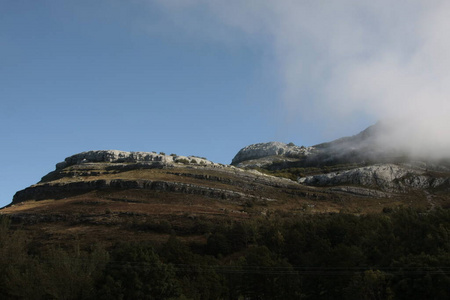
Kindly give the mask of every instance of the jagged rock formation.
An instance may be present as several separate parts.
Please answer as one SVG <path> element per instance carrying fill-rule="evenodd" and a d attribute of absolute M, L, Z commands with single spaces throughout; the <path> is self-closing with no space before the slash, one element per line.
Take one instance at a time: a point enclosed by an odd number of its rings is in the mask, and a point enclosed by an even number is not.
<path fill-rule="evenodd" d="M 115 189 L 136 189 L 160 191 L 187 194 L 199 195 L 211 198 L 234 200 L 238 201 L 244 199 L 254 199 L 258 201 L 274 201 L 276 200 L 263 197 L 257 197 L 230 190 L 177 182 L 163 181 L 139 180 L 130 180 L 115 179 L 111 180 L 103 180 L 83 181 L 64 183 L 44 184 L 30 187 L 16 193 L 13 203 L 18 203 L 29 200 L 59 199 L 65 197 L 83 194 L 94 190 Z"/>
<path fill-rule="evenodd" d="M 75 196 L 97 190 L 114 189 L 128 189 L 161 191 L 175 193 L 198 195 L 211 198 L 241 201 L 250 200 L 273 201 L 273 199 L 248 191 L 254 190 L 256 185 L 278 188 L 286 188 L 295 184 L 289 180 L 266 175 L 254 170 L 244 170 L 227 165 L 217 164 L 203 158 L 158 154 L 154 152 L 127 152 L 112 150 L 104 150 L 100 151 L 89 151 L 73 155 L 65 159 L 65 161 L 56 165 L 56 170 L 44 176 L 39 183 L 16 193 L 11 204 L 32 200 L 57 199 Z M 153 176 L 152 180 L 133 175 L 131 180 L 127 174 L 146 170 L 159 176 Z M 187 183 L 189 178 L 204 182 L 199 184 Z M 212 185 L 227 185 L 227 188 L 219 188 Z M 163 180 L 168 176 L 173 177 L 173 180 Z M 239 190 L 232 187 L 239 186 Z M 213 184 L 204 184 L 211 181 Z"/>
<path fill-rule="evenodd" d="M 441 186 L 449 186 L 449 178 L 445 177 L 432 177 L 426 174 L 424 170 L 414 169 L 403 165 L 385 164 L 379 164 L 370 166 L 342 171 L 343 172 L 333 172 L 325 174 L 321 174 L 300 178 L 298 182 L 309 185 L 320 186 L 349 185 L 366 186 L 388 192 L 403 192 L 412 189 L 422 189 L 437 188 Z"/>
<path fill-rule="evenodd" d="M 211 165 L 215 163 L 203 158 L 192 156 L 185 156 L 158 154 L 155 152 L 129 152 L 114 150 L 100 150 L 96 151 L 87 151 L 67 157 L 63 162 L 57 164 L 55 169 L 60 169 L 77 164 L 93 162 L 125 163 L 155 162 L 170 163 L 181 162 Z"/>
<path fill-rule="evenodd" d="M 251 145 L 241 149 L 233 159 L 231 164 L 241 167 L 268 167 L 275 162 L 287 162 L 281 167 L 314 167 L 320 165 L 330 165 L 354 163 L 371 164 L 375 163 L 406 162 L 408 159 L 405 154 L 386 143 L 382 143 L 382 137 L 390 128 L 383 123 L 377 123 L 356 135 L 349 137 L 345 137 L 329 142 L 307 147 L 299 147 L 292 144 L 286 144 L 277 142 L 261 143 Z"/>
<path fill-rule="evenodd" d="M 314 151 L 314 147 L 306 147 L 302 146 L 300 147 L 293 144 L 287 144 L 279 142 L 270 142 L 264 143 L 253 144 L 245 147 L 238 152 L 232 161 L 232 165 L 237 165 L 242 162 L 252 160 L 275 156 L 287 158 L 301 158 L 310 155 Z"/>
<path fill-rule="evenodd" d="M 241 149 L 231 163 L 239 167 L 260 168 L 275 171 L 295 169 L 313 170 L 314 174 L 299 178 L 298 183 L 313 186 L 349 186 L 344 189 L 340 187 L 340 191 L 354 192 L 357 186 L 370 188 L 370 191 L 363 189 L 356 192 L 358 194 L 374 195 L 374 191 L 393 192 L 406 192 L 412 189 L 426 189 L 447 186 L 450 170 L 450 165 L 449 161 L 414 160 L 404 152 L 386 142 L 385 137 L 389 134 L 390 124 L 379 122 L 356 135 L 342 138 L 329 142 L 307 147 L 299 147 L 276 142 L 254 144 Z M 429 171 L 444 173 L 439 175 L 427 173 Z M 317 174 L 317 168 L 327 172 Z M 327 168 L 334 171 L 323 170 Z"/>

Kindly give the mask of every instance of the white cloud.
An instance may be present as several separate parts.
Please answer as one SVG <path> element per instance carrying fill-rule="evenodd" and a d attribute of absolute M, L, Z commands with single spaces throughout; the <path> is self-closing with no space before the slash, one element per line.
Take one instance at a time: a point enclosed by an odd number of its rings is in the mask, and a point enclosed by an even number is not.
<path fill-rule="evenodd" d="M 287 110 L 293 114 L 329 122 L 335 125 L 362 112 L 379 119 L 400 119 L 404 128 L 393 133 L 389 142 L 395 142 L 417 154 L 428 153 L 431 146 L 435 155 L 446 155 L 450 147 L 450 98 L 450 36 L 447 31 L 450 26 L 450 3 L 443 1 L 425 1 L 419 0 L 389 1 L 385 0 L 373 1 L 349 0 L 334 1 L 254 0 L 240 1 L 188 0 L 159 0 L 160 4 L 167 13 L 183 23 L 184 28 L 196 28 L 192 32 L 225 41 L 242 43 L 245 37 L 261 41 L 275 56 L 275 66 L 283 92 L 280 96 Z"/>

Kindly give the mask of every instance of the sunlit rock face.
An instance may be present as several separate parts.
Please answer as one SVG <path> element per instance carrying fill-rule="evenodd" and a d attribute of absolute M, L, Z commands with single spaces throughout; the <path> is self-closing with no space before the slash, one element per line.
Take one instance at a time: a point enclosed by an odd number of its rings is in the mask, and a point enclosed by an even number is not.
<path fill-rule="evenodd" d="M 428 176 L 424 169 L 412 168 L 406 165 L 384 164 L 380 164 L 365 167 L 352 169 L 340 172 L 334 172 L 299 178 L 297 182 L 308 185 L 325 186 L 353 185 L 371 187 L 390 192 L 401 192 L 411 189 L 420 189 L 435 188 L 445 184 L 448 185 L 449 178 L 439 178 Z"/>
<path fill-rule="evenodd" d="M 57 164 L 56 167 L 58 169 L 77 164 L 91 162 L 143 162 L 158 161 L 162 161 L 166 162 L 168 160 L 173 161 L 173 157 L 164 155 L 161 155 L 154 152 L 129 152 L 114 150 L 100 150 L 96 151 L 88 151 L 76 154 L 66 158 L 63 162 Z"/>
<path fill-rule="evenodd" d="M 333 141 L 308 147 L 301 147 L 277 142 L 263 143 L 250 145 L 240 150 L 231 163 L 239 167 L 254 168 L 261 168 L 273 171 L 288 170 L 296 170 L 307 174 L 298 179 L 299 183 L 310 186 L 349 187 L 356 193 L 362 193 L 358 188 L 367 188 L 385 192 L 404 192 L 413 189 L 428 189 L 441 188 L 449 185 L 450 159 L 438 159 L 431 154 L 419 156 L 400 143 L 392 140 L 392 132 L 400 131 L 393 127 L 393 123 L 380 122 L 353 136 L 340 138 Z"/>
<path fill-rule="evenodd" d="M 232 161 L 232 165 L 236 165 L 244 161 L 252 160 L 261 158 L 274 156 L 292 158 L 298 158 L 309 155 L 313 151 L 314 147 L 309 147 L 297 146 L 293 144 L 287 144 L 279 142 L 270 142 L 264 143 L 253 144 L 245 147 L 238 152 Z"/>
<path fill-rule="evenodd" d="M 303 161 L 308 166 L 323 164 L 331 164 L 336 163 L 383 159 L 387 156 L 389 157 L 398 156 L 393 149 L 389 149 L 388 145 L 383 145 L 378 142 L 378 137 L 386 131 L 385 125 L 376 124 L 354 136 L 341 138 L 333 141 L 308 147 L 301 146 L 297 146 L 291 143 L 287 144 L 279 142 L 273 142 L 253 144 L 245 147 L 240 150 L 232 160 L 232 165 L 245 166 L 263 166 L 278 160 L 290 160 L 295 159 Z"/>
<path fill-rule="evenodd" d="M 115 150 L 98 150 L 94 151 L 88 151 L 76 154 L 66 158 L 63 162 L 57 164 L 55 168 L 60 169 L 73 165 L 87 163 L 107 162 L 112 163 L 129 163 L 152 162 L 173 163 L 181 160 L 190 162 L 193 161 L 200 164 L 212 164 L 214 163 L 206 159 L 192 156 L 166 155 L 162 153 L 150 152 L 130 152 Z"/>
<path fill-rule="evenodd" d="M 430 155 L 418 155 L 413 151 L 393 138 L 392 132 L 399 132 L 392 123 L 384 122 L 379 122 L 357 134 L 352 136 L 340 138 L 332 141 L 308 147 L 294 145 L 277 142 L 261 143 L 247 146 L 240 150 L 232 160 L 232 164 L 241 167 L 264 167 L 269 165 L 275 161 L 290 161 L 297 160 L 296 167 L 310 167 L 353 163 L 354 164 L 370 165 L 380 163 L 408 163 L 412 161 L 424 161 L 428 164 L 442 165 L 442 157 L 438 159 L 432 155 L 432 145 L 430 145 Z M 450 165 L 450 159 L 447 159 L 446 165 Z"/>
<path fill-rule="evenodd" d="M 40 182 L 15 193 L 12 205 L 28 201 L 57 200 L 80 196 L 96 191 L 128 191 L 132 193 L 139 191 L 143 193 L 151 191 L 163 192 L 167 194 L 176 193 L 182 199 L 186 194 L 195 197 L 230 201 L 234 203 L 243 203 L 247 201 L 276 201 L 275 198 L 265 197 L 265 194 L 255 195 L 255 185 L 260 185 L 262 190 L 292 187 L 299 188 L 298 184 L 289 179 L 270 176 L 254 170 L 246 170 L 227 165 L 214 163 L 204 158 L 195 156 L 179 156 L 175 154 L 167 155 L 154 152 L 129 152 L 113 150 L 100 150 L 79 153 L 68 157 L 61 163 L 57 164 L 57 168 L 43 177 Z"/>

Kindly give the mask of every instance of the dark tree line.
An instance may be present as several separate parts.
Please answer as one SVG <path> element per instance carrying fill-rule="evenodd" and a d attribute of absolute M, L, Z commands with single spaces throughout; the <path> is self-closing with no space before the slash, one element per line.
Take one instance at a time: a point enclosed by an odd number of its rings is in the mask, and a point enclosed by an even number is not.
<path fill-rule="evenodd" d="M 186 244 L 174 232 L 164 244 L 138 243 L 120 243 L 108 248 L 100 244 L 90 246 L 85 249 L 57 247 L 38 247 L 32 242 L 24 231 L 11 229 L 8 218 L 1 218 L 0 231 L 0 293 L 4 299 L 284 299 L 450 299 L 450 210 L 423 212 L 412 209 L 397 209 L 388 213 L 359 216 L 345 214 L 290 216 L 273 216 L 241 222 L 232 221 L 207 224 L 201 229 L 208 228 L 206 244 Z"/>

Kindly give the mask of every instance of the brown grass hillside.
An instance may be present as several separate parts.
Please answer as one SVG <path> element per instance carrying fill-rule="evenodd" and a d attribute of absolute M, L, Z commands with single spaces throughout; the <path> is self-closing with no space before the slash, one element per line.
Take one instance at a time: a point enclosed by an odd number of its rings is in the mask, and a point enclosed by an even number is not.
<path fill-rule="evenodd" d="M 56 243 L 82 240 L 88 243 L 96 241 L 139 240 L 165 241 L 170 234 L 175 232 L 179 236 L 189 240 L 204 241 L 212 224 L 238 222 L 256 218 L 269 218 L 276 215 L 296 215 L 346 212 L 355 214 L 377 213 L 387 209 L 402 206 L 410 206 L 422 208 L 430 207 L 430 197 L 419 191 L 380 198 L 357 196 L 324 188 L 304 186 L 288 179 L 270 176 L 254 171 L 249 171 L 227 166 L 198 166 L 178 164 L 155 168 L 148 168 L 141 165 L 109 163 L 89 163 L 70 166 L 51 173 L 43 178 L 41 182 L 16 194 L 12 205 L 2 209 L 0 214 L 9 215 L 15 224 L 33 233 L 36 239 L 49 243 Z M 446 196 L 433 196 L 433 206 L 446 202 Z"/>

